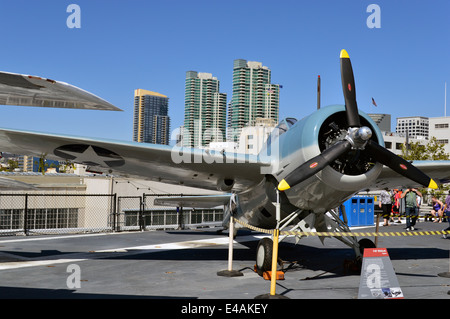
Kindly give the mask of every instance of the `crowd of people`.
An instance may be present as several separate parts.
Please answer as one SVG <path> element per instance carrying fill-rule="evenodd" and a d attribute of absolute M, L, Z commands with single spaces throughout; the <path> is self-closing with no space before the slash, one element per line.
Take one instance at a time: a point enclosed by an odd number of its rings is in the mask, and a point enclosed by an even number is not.
<path fill-rule="evenodd" d="M 388 188 L 381 191 L 379 199 L 379 206 L 382 210 L 382 214 L 384 221 L 383 226 L 388 226 L 392 223 L 401 223 L 401 206 L 404 206 L 402 210 L 406 219 L 406 231 L 411 231 L 415 230 L 415 226 L 419 215 L 420 208 L 423 203 L 423 195 L 416 188 L 409 188 L 403 191 L 401 190 L 395 189 L 391 191 Z M 449 225 L 444 231 L 450 230 L 450 191 L 449 192 L 444 202 L 440 200 L 435 196 L 432 196 L 431 201 L 432 208 L 430 214 L 435 223 L 442 223 L 446 217 Z M 444 235 L 444 239 L 448 236 Z"/>

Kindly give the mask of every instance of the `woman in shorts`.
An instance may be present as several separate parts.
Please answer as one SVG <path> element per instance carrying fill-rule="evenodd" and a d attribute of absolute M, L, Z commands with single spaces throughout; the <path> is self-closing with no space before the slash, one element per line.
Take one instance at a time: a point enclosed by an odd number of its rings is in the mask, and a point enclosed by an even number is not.
<path fill-rule="evenodd" d="M 442 223 L 443 211 L 443 203 L 434 196 L 432 198 L 432 206 L 431 215 L 435 218 L 434 222 L 436 223 L 437 222 Z"/>

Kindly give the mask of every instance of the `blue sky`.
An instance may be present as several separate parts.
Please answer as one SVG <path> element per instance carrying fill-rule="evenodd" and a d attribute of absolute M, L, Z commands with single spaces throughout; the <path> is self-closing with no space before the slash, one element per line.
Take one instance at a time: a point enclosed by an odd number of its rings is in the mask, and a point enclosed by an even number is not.
<path fill-rule="evenodd" d="M 133 95 L 136 88 L 155 91 L 169 96 L 169 112 L 173 129 L 182 125 L 184 112 L 184 83 L 186 70 L 211 73 L 221 81 L 221 91 L 231 97 L 233 60 L 238 58 L 261 62 L 272 70 L 272 83 L 283 84 L 280 99 L 280 118 L 288 116 L 302 118 L 315 110 L 317 74 L 322 77 L 322 105 L 343 104 L 339 62 L 340 49 L 346 49 L 351 57 L 355 75 L 358 106 L 367 113 L 391 113 L 393 121 L 399 116 L 422 116 L 435 117 L 444 115 L 444 83 L 450 81 L 450 1 L 359 0 L 277 1 L 255 0 L 166 0 L 162 1 L 74 0 L 7 1 L 1 0 L 0 5 L 0 70 L 41 76 L 70 83 L 93 93 L 121 108 L 124 112 L 114 112 L 1 106 L 0 127 L 22 129 L 124 140 L 132 140 Z M 70 14 L 65 11 L 71 2 L 81 7 L 81 29 L 69 29 L 65 21 Z M 372 2 L 380 7 L 381 29 L 369 29 L 366 22 L 370 14 L 365 10 Z M 371 105 L 372 97 L 376 100 L 378 107 Z"/>

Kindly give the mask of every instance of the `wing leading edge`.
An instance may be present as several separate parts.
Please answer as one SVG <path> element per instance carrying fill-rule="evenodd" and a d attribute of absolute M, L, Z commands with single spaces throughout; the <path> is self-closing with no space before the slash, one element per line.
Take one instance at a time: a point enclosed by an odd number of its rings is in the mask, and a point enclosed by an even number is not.
<path fill-rule="evenodd" d="M 237 191 L 245 189 L 254 185 L 261 181 L 264 176 L 261 169 L 267 167 L 271 164 L 261 161 L 258 157 L 244 154 L 226 153 L 196 149 L 171 147 L 172 146 L 141 143 L 90 139 L 86 138 L 7 129 L 0 129 L 0 150 L 4 152 L 41 157 L 42 156 L 51 159 L 68 161 L 98 168 L 102 171 L 126 177 L 136 177 L 149 180 L 214 190 L 230 191 L 232 189 Z"/>

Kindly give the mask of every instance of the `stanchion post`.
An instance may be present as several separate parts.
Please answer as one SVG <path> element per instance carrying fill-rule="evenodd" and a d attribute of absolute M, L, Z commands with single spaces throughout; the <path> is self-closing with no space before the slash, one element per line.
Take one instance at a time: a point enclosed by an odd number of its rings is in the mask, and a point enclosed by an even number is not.
<path fill-rule="evenodd" d="M 228 264 L 228 271 L 232 271 L 233 267 L 232 265 L 233 261 L 233 244 L 234 226 L 234 221 L 232 216 L 230 217 L 229 230 L 229 245 Z"/>
<path fill-rule="evenodd" d="M 272 259 L 271 280 L 271 284 L 270 293 L 268 294 L 258 296 L 254 299 L 289 299 L 288 297 L 276 294 L 276 287 L 277 267 L 278 255 L 279 233 L 279 228 L 281 217 L 281 210 L 279 196 L 279 192 L 277 189 L 277 202 L 275 203 L 276 211 L 276 228 L 273 233 L 273 244 Z"/>
<path fill-rule="evenodd" d="M 278 228 L 274 230 L 273 243 L 272 261 L 271 278 L 271 282 L 270 295 L 275 297 L 276 293 L 276 280 L 278 253 L 279 228 L 278 230 Z"/>
<path fill-rule="evenodd" d="M 234 227 L 234 219 L 232 215 L 230 216 L 229 229 L 229 243 L 228 264 L 228 269 L 217 272 L 217 276 L 232 277 L 243 276 L 243 273 L 239 271 L 235 270 L 233 270 L 233 264 L 232 266 L 233 257 Z"/>

